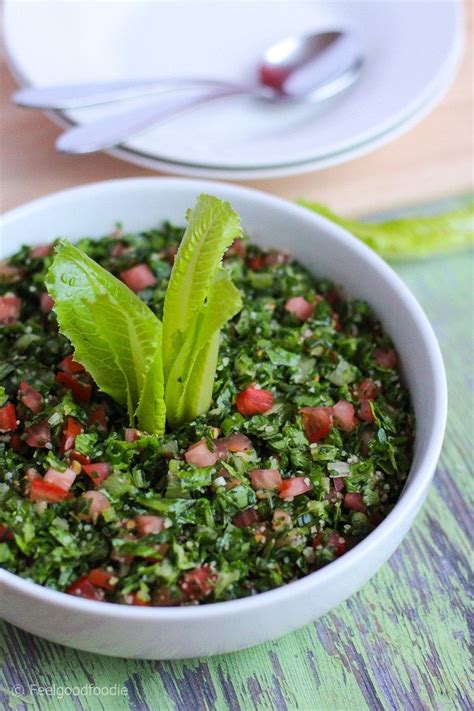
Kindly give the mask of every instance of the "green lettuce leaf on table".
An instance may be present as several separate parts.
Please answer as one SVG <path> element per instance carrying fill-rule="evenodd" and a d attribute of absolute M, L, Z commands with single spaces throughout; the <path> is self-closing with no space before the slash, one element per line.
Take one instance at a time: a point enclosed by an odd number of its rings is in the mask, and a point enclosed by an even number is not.
<path fill-rule="evenodd" d="M 347 230 L 387 260 L 412 259 L 446 253 L 462 249 L 474 244 L 474 199 L 461 207 L 436 215 L 398 218 L 375 223 L 346 219 L 335 214 L 325 206 L 301 199 L 300 204 L 332 221 Z"/>
<path fill-rule="evenodd" d="M 148 307 L 127 286 L 66 240 L 62 240 L 56 249 L 55 257 L 46 278 L 46 285 L 51 296 L 55 300 L 54 309 L 57 316 L 60 330 L 71 342 L 75 349 L 74 358 L 82 364 L 94 379 L 100 389 L 120 404 L 126 405 L 131 425 L 137 418 L 139 427 L 149 432 L 163 433 L 165 426 L 164 386 L 162 360 L 162 324 Z"/>

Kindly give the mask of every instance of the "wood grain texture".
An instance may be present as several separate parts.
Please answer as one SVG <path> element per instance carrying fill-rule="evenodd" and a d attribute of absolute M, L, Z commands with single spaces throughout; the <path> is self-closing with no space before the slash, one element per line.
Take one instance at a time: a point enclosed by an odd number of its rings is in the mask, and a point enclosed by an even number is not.
<path fill-rule="evenodd" d="M 447 434 L 436 477 L 426 503 L 413 528 L 397 552 L 362 591 L 317 622 L 269 644 L 225 656 L 178 662 L 162 662 L 116 659 L 74 651 L 36 638 L 6 624 L 1 629 L 0 703 L 6 710 L 49 709 L 56 711 L 112 711 L 366 711 L 470 711 L 474 705 L 468 686 L 469 660 L 468 648 L 469 578 L 469 536 L 470 526 L 468 494 L 472 480 L 472 435 L 474 431 L 473 404 L 469 394 L 473 375 L 468 353 L 472 353 L 472 330 L 474 261 L 470 255 L 459 255 L 448 258 L 402 265 L 396 269 L 418 297 L 438 335 L 447 366 L 450 404 Z M 125 695 L 113 698 L 105 696 L 45 697 L 31 691 L 32 685 L 50 686 L 54 683 L 58 686 L 125 686 Z M 24 694 L 14 695 L 15 683 L 24 686 Z"/>
<path fill-rule="evenodd" d="M 243 184 L 291 199 L 304 198 L 324 203 L 343 214 L 369 214 L 376 211 L 406 206 L 465 193 L 472 184 L 472 157 L 474 152 L 473 115 L 473 4 L 466 0 L 466 52 L 455 82 L 436 109 L 419 124 L 391 143 L 348 163 L 319 172 L 279 179 L 244 181 Z M 16 87 L 0 49 L 0 156 L 3 179 L 0 194 L 1 210 L 7 210 L 34 198 L 79 184 L 108 179 L 157 174 L 151 171 L 123 162 L 104 154 L 77 156 L 60 155 L 54 152 L 54 142 L 61 130 L 40 112 L 15 107 L 10 104 L 9 97 Z"/>

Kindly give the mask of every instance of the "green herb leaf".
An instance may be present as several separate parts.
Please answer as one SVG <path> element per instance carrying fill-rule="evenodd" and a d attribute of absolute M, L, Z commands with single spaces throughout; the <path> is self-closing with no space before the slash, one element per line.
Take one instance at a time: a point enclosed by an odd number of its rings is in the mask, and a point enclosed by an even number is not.
<path fill-rule="evenodd" d="M 420 258 L 462 249 L 474 244 L 474 200 L 455 210 L 436 215 L 400 218 L 377 223 L 369 223 L 346 219 L 335 214 L 326 207 L 320 204 L 303 200 L 299 203 L 346 229 L 387 260 Z"/>
<path fill-rule="evenodd" d="M 169 423 L 174 427 L 191 420 L 208 409 L 211 401 L 219 344 L 219 333 L 222 326 L 242 308 L 240 295 L 225 269 L 220 267 L 224 252 L 241 232 L 240 220 L 229 204 L 213 196 L 201 195 L 194 209 L 187 214 L 188 224 L 176 258 L 165 297 L 163 327 L 164 368 L 166 383 L 165 398 Z"/>
<path fill-rule="evenodd" d="M 59 243 L 54 260 L 46 277 L 47 288 L 55 303 L 54 309 L 57 315 L 61 332 L 71 341 L 75 349 L 75 359 L 82 364 L 92 376 L 100 388 L 120 404 L 126 404 L 131 423 L 137 416 L 139 426 L 149 432 L 163 433 L 165 424 L 164 385 L 162 367 L 162 325 L 150 309 L 126 286 L 76 247 L 64 240 Z"/>

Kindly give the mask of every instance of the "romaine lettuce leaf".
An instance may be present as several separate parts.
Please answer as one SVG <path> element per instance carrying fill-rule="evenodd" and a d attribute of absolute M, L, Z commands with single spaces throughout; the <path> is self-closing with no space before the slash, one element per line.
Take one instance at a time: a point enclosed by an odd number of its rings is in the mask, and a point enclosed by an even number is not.
<path fill-rule="evenodd" d="M 55 303 L 54 307 L 61 332 L 70 340 L 75 349 L 75 359 L 82 364 L 95 380 L 99 388 L 108 394 L 120 404 L 126 404 L 131 423 L 138 417 L 138 426 L 149 432 L 164 433 L 165 422 L 164 387 L 162 361 L 162 324 L 148 307 L 126 286 L 76 247 L 64 240 L 57 245 L 55 257 L 46 278 L 46 286 Z"/>
<path fill-rule="evenodd" d="M 387 260 L 408 259 L 420 258 L 449 252 L 464 248 L 474 244 L 474 201 L 468 202 L 465 206 L 437 215 L 401 218 L 375 223 L 362 222 L 343 218 L 335 214 L 323 205 L 304 200 L 300 204 L 325 217 L 349 231 Z"/>

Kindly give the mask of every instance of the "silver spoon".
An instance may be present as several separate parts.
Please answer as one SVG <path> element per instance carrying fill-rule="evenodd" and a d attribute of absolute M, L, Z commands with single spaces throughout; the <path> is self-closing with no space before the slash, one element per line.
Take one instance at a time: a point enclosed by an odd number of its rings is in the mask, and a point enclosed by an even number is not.
<path fill-rule="evenodd" d="M 259 69 L 259 84 L 252 88 L 252 92 L 265 91 L 265 98 L 291 98 L 318 101 L 340 91 L 355 80 L 362 63 L 362 51 L 353 33 L 340 31 L 313 34 L 305 37 L 289 37 L 273 45 L 264 53 Z M 209 78 L 178 77 L 139 81 L 121 81 L 45 87 L 30 87 L 19 90 L 12 95 L 12 101 L 19 106 L 31 108 L 63 110 L 96 105 L 135 98 L 176 88 L 221 88 L 230 82 Z M 290 76 L 297 68 L 300 81 L 304 78 L 303 67 L 307 70 L 308 87 L 293 85 Z"/>
<path fill-rule="evenodd" d="M 237 95 L 249 95 L 274 102 L 307 101 L 315 103 L 329 98 L 350 86 L 358 77 L 362 64 L 362 52 L 359 44 L 353 33 L 341 32 L 320 33 L 300 38 L 290 37 L 270 47 L 263 56 L 259 71 L 259 81 L 252 85 L 244 85 L 226 82 L 199 80 L 192 85 L 190 80 L 187 88 L 193 88 L 193 94 L 170 97 L 161 96 L 152 103 L 124 111 L 68 130 L 56 140 L 56 147 L 60 152 L 77 154 L 92 152 L 115 146 L 151 126 L 167 120 L 193 107 L 219 99 Z M 168 89 L 172 86 L 171 80 L 166 80 Z M 161 80 L 161 90 L 165 86 Z"/>

